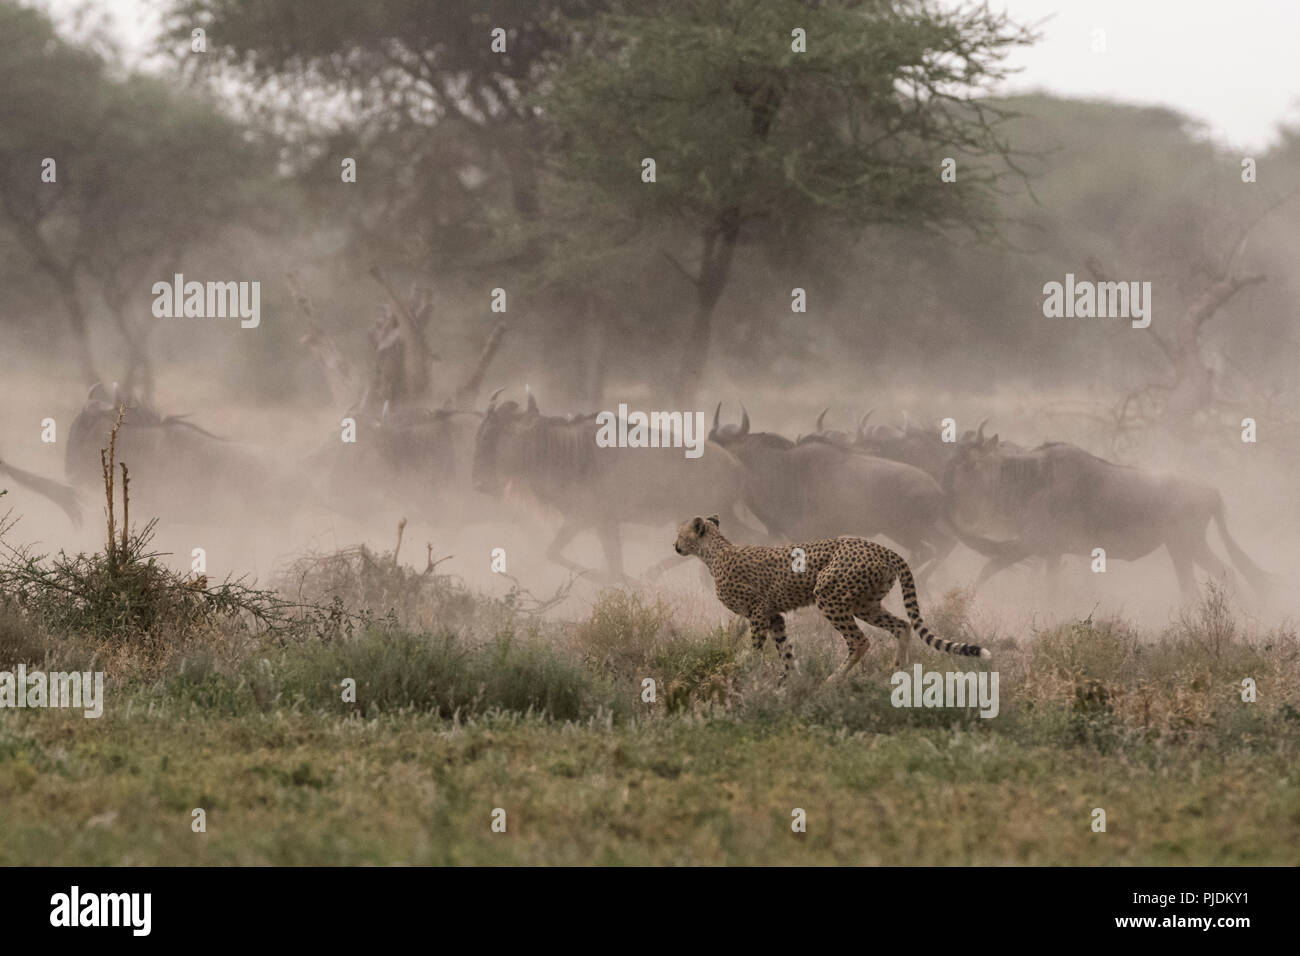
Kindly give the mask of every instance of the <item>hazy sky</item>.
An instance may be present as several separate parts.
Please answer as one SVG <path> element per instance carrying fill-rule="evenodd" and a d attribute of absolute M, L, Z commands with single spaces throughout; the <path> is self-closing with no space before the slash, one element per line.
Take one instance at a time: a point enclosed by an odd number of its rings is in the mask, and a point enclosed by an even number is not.
<path fill-rule="evenodd" d="M 1042 23 L 1040 44 L 1015 53 L 1009 62 L 1024 69 L 1009 86 L 1017 90 L 1037 88 L 1064 95 L 1170 106 L 1206 123 L 1212 135 L 1232 145 L 1256 149 L 1271 141 L 1281 120 L 1300 126 L 1300 66 L 1295 57 L 1300 30 L 1299 0 L 992 0 L 993 9 L 1006 10 L 1018 23 Z M 1105 30 L 1106 53 L 1092 52 L 1093 30 Z"/>
<path fill-rule="evenodd" d="M 1257 151 L 1274 137 L 1276 125 L 1285 118 L 1300 126 L 1300 70 L 1294 49 L 1300 33 L 1300 0 L 990 0 L 994 9 L 1005 9 L 1020 23 L 1041 23 L 1042 41 L 1035 47 L 1015 53 L 1010 62 L 1024 70 L 1008 85 L 1011 90 L 1042 89 L 1055 94 L 1171 106 L 1207 124 L 1210 134 L 1232 145 Z M 158 27 L 158 12 L 166 0 L 31 0 L 64 20 L 78 7 L 87 7 L 95 18 L 103 16 L 131 59 L 138 60 L 147 52 Z M 1105 31 L 1106 52 L 1096 54 L 1092 48 L 1095 29 Z"/>

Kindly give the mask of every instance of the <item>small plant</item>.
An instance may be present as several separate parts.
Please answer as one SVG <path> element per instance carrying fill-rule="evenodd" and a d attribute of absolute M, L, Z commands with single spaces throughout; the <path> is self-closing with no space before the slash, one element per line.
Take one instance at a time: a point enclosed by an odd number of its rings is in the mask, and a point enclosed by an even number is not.
<path fill-rule="evenodd" d="M 106 448 L 100 451 L 106 502 L 106 541 L 103 553 L 51 556 L 32 553 L 27 546 L 12 546 L 3 538 L 14 522 L 0 525 L 0 607 L 46 626 L 118 641 L 149 643 L 161 640 L 179 642 L 220 622 L 259 630 L 286 631 L 316 623 L 329 609 L 292 604 L 270 591 L 254 588 L 239 580 L 228 580 L 215 586 L 177 574 L 159 560 L 166 555 L 148 550 L 157 522 L 151 519 L 141 531 L 131 529 L 129 510 L 129 472 L 125 463 L 115 462 L 116 437 L 126 412 L 121 405 Z M 117 522 L 115 502 L 115 465 L 121 467 L 121 524 Z"/>
<path fill-rule="evenodd" d="M 644 671 L 661 645 L 670 638 L 672 609 L 659 600 L 648 602 L 637 593 L 621 589 L 610 589 L 602 592 L 594 604 L 589 619 L 578 625 L 575 631 L 575 640 L 587 665 L 601 672 L 629 677 Z"/>
<path fill-rule="evenodd" d="M 427 565 L 422 571 L 400 564 L 398 559 L 406 523 L 404 518 L 398 525 L 397 543 L 393 552 L 381 554 L 362 544 L 326 553 L 311 553 L 301 556 L 277 575 L 276 581 L 281 591 L 295 594 L 304 607 L 327 603 L 329 610 L 328 625 L 332 634 L 351 636 L 359 621 L 385 616 L 402 625 L 430 627 L 471 617 L 475 610 L 475 599 L 456 577 L 437 573 L 437 566 L 448 558 L 433 559 L 433 544 L 427 545 Z M 356 611 L 350 620 L 345 608 Z"/>
<path fill-rule="evenodd" d="M 1193 608 L 1183 610 L 1179 616 L 1179 625 L 1183 632 L 1212 656 L 1218 658 L 1237 639 L 1238 626 L 1233 616 L 1228 590 L 1221 582 L 1211 578 L 1206 583 L 1204 593 Z"/>

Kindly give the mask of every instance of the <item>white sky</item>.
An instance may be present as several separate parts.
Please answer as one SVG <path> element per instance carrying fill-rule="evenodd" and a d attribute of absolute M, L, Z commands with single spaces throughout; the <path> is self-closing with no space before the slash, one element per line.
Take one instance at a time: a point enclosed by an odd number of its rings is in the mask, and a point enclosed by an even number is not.
<path fill-rule="evenodd" d="M 990 0 L 993 9 L 1006 10 L 1017 23 L 1042 23 L 1040 43 L 1014 53 L 1007 63 L 1024 69 L 1008 86 L 1017 91 L 1039 88 L 1056 94 L 1172 107 L 1206 123 L 1212 136 L 1232 146 L 1259 149 L 1273 140 L 1280 121 L 1300 126 L 1300 70 L 1296 48 L 1300 38 L 1300 0 Z M 1106 53 L 1092 52 L 1093 29 L 1105 30 Z"/>
<path fill-rule="evenodd" d="M 1037 46 L 1013 54 L 1009 63 L 1024 69 L 1007 86 L 1008 91 L 1044 90 L 1058 95 L 1170 106 L 1204 122 L 1212 136 L 1234 146 L 1258 151 L 1272 141 L 1279 121 L 1300 125 L 1300 70 L 1296 49 L 1300 31 L 1300 0 L 989 0 L 994 9 L 1007 10 L 1018 23 L 1041 24 L 1042 39 Z M 86 8 L 93 19 L 103 18 L 130 61 L 138 62 L 149 52 L 166 0 L 28 0 L 52 11 L 62 24 L 78 8 Z M 1093 53 L 1093 30 L 1105 30 L 1106 53 Z"/>

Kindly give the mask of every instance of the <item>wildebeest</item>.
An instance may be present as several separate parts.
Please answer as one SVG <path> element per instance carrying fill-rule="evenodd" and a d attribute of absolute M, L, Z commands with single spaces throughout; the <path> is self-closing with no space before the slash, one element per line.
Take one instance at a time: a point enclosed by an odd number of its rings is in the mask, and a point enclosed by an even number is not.
<path fill-rule="evenodd" d="M 944 441 L 942 428 L 924 428 L 914 425 L 906 415 L 902 428 L 881 423 L 867 424 L 872 412 L 867 412 L 859 421 L 855 434 L 823 428 L 825 409 L 817 419 L 817 431 L 803 441 L 825 441 L 842 448 L 849 448 L 874 456 L 904 463 L 923 470 L 941 484 L 947 467 L 960 445 L 976 440 L 983 440 L 983 431 L 988 419 L 982 420 L 976 430 L 967 430 L 955 436 L 953 441 Z M 1009 450 L 1022 450 L 1019 446 L 1008 442 L 1003 445 Z"/>
<path fill-rule="evenodd" d="M 48 499 L 58 506 L 68 517 L 75 527 L 80 527 L 82 522 L 80 506 L 74 489 L 58 482 L 7 464 L 0 459 L 0 477 L 9 477 L 17 484 Z"/>
<path fill-rule="evenodd" d="M 479 412 L 447 408 L 433 410 L 409 407 L 394 411 L 387 407 L 377 414 L 367 414 L 355 408 L 344 415 L 355 422 L 355 442 L 344 443 L 336 431 L 308 459 L 308 468 L 319 477 L 322 489 L 338 510 L 353 514 L 391 501 L 404 512 L 414 510 L 441 521 L 465 516 L 465 505 L 472 496 L 470 474 L 476 432 L 483 416 Z"/>
<path fill-rule="evenodd" d="M 879 426 L 870 434 L 860 434 L 859 447 L 870 454 L 909 464 L 922 470 L 941 483 L 947 466 L 961 441 L 944 442 L 940 428 L 929 429 L 917 427 L 906 421 L 902 429 L 895 429 L 888 426 Z"/>
<path fill-rule="evenodd" d="M 961 444 L 946 473 L 944 485 L 949 497 L 951 522 L 961 537 L 983 542 L 978 529 L 994 528 L 1007 537 L 1004 554 L 991 558 L 979 575 L 976 587 L 1007 565 L 1031 556 L 1044 557 L 1052 574 L 1065 554 L 1091 555 L 1095 548 L 1103 548 L 1108 559 L 1136 560 L 1165 545 L 1185 599 L 1195 596 L 1194 564 L 1219 577 L 1231 575 L 1228 566 L 1211 551 L 1205 536 L 1212 518 L 1235 566 L 1257 591 L 1266 591 L 1270 577 L 1247 556 L 1227 530 L 1222 495 L 1211 486 L 1183 477 L 1163 475 L 1106 461 L 1068 443 L 1048 443 L 1028 451 L 1010 449 L 995 435 Z"/>
<path fill-rule="evenodd" d="M 681 448 L 636 448 L 598 447 L 596 438 L 599 428 L 595 414 L 569 418 L 542 415 L 531 392 L 525 409 L 512 400 L 497 406 L 494 394 L 477 433 L 472 477 L 476 490 L 499 497 L 510 487 L 520 488 L 562 515 L 562 524 L 545 552 L 550 560 L 581 574 L 588 570 L 564 557 L 563 550 L 579 532 L 594 529 L 603 549 L 609 574 L 615 578 L 623 576 L 620 525 L 625 523 L 658 527 L 675 522 L 683 509 L 727 513 L 752 526 L 739 506 L 743 503 L 747 477 L 744 467 L 729 452 L 714 442 L 706 442 L 700 458 L 686 458 Z"/>
<path fill-rule="evenodd" d="M 796 444 L 802 444 L 814 442 L 823 442 L 847 450 L 857 448 L 860 442 L 861 429 L 873 411 L 869 411 L 861 417 L 857 430 L 850 432 L 842 430 L 825 428 L 825 418 L 831 409 L 825 407 L 819 414 L 816 420 L 816 429 L 812 434 L 799 436 L 796 440 Z M 721 402 L 715 412 L 715 428 L 717 428 L 717 421 L 721 406 Z M 747 414 L 743 417 L 747 420 Z"/>
<path fill-rule="evenodd" d="M 106 448 L 120 406 L 125 407 L 123 423 L 116 437 L 115 458 L 129 467 L 132 512 L 174 523 L 221 526 L 247 521 L 283 526 L 294 506 L 315 501 L 315 490 L 301 472 L 271 463 L 266 455 L 246 444 L 222 438 L 179 416 L 166 416 L 136 400 L 96 385 L 68 430 L 65 464 L 66 479 L 76 488 L 102 488 L 101 449 Z"/>
<path fill-rule="evenodd" d="M 746 412 L 739 426 L 719 425 L 720 405 L 709 437 L 729 450 L 744 464 L 749 475 L 751 508 L 771 531 L 792 539 L 813 539 L 847 534 L 865 537 L 881 533 L 908 550 L 919 577 L 923 578 L 957 545 L 957 539 L 946 530 L 942 488 L 932 477 L 909 465 L 840 448 L 828 441 L 795 442 L 774 433 L 752 433 Z"/>

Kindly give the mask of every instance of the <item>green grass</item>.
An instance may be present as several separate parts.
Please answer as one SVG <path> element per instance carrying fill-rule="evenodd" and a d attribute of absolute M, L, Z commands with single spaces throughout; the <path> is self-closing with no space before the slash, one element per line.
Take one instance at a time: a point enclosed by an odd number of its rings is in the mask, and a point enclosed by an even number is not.
<path fill-rule="evenodd" d="M 993 734 L 943 728 L 905 729 L 887 735 L 850 733 L 792 722 L 757 727 L 736 721 L 671 719 L 640 725 L 562 724 L 498 713 L 456 725 L 427 714 L 399 713 L 362 720 L 299 712 L 225 717 L 138 714 L 95 722 L 40 715 L 19 735 L 9 725 L 0 740 L 0 864 L 106 864 L 781 863 L 935 864 L 990 863 L 1168 864 L 1295 863 L 1300 828 L 1294 751 L 1280 748 L 1192 756 L 1155 748 L 1137 758 L 1088 748 L 1028 743 Z M 1096 805 L 1107 809 L 1107 833 L 1090 832 L 1090 812 Z M 190 810 L 207 810 L 207 833 L 190 832 Z M 807 834 L 791 833 L 791 810 L 807 811 Z M 507 832 L 492 833 L 490 823 L 495 807 L 507 810 Z"/>
<path fill-rule="evenodd" d="M 789 626 L 802 670 L 779 688 L 773 650 L 755 657 L 740 629 L 683 627 L 673 606 L 631 591 L 607 591 L 582 621 L 549 621 L 365 555 L 364 587 L 351 590 L 365 613 L 346 616 L 347 624 L 262 631 L 229 614 L 136 640 L 121 629 L 76 629 L 34 590 L 21 601 L 0 601 L 0 665 L 106 671 L 105 714 L 95 721 L 70 711 L 0 710 L 0 864 L 1195 864 L 1300 863 L 1300 647 L 1292 631 L 1255 629 L 1233 618 L 1221 592 L 1159 634 L 1140 634 L 1119 619 L 1090 620 L 1017 637 L 974 633 L 959 591 L 936 603 L 929 618 L 954 637 L 989 643 L 1000 678 L 1001 713 L 987 720 L 970 711 L 896 709 L 890 704 L 892 648 L 880 638 L 851 682 L 823 688 L 842 646 L 814 611 L 796 615 Z M 323 601 L 351 565 L 335 563 L 322 593 L 293 593 L 293 600 Z M 928 670 L 968 663 L 919 650 Z M 807 811 L 807 833 L 791 832 L 793 809 Z M 1257 702 L 1240 700 L 1245 677 L 1257 682 Z M 492 832 L 493 809 L 506 810 L 506 833 Z M 206 833 L 190 829 L 193 809 L 206 811 Z M 1106 810 L 1107 832 L 1090 829 L 1096 807 Z M 356 702 L 342 700 L 345 678 L 357 681 Z M 656 701 L 641 700 L 645 679 L 655 680 Z"/>

